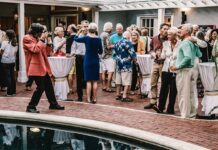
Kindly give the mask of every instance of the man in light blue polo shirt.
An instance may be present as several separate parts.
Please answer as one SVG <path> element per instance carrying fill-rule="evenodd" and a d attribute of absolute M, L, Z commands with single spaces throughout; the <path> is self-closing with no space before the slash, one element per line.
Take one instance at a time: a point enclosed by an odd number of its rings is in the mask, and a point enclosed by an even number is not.
<path fill-rule="evenodd" d="M 116 33 L 111 36 L 110 39 L 110 43 L 112 46 L 113 48 L 114 46 L 114 45 L 122 39 L 123 39 L 123 28 L 122 24 L 118 23 L 116 26 Z"/>
<path fill-rule="evenodd" d="M 181 117 L 184 118 L 188 118 L 193 117 L 195 116 L 197 112 L 195 108 L 194 89 L 194 84 L 196 83 L 194 80 L 194 73 L 192 68 L 193 68 L 195 61 L 196 57 L 201 57 L 202 55 L 198 47 L 189 40 L 191 36 L 192 30 L 192 25 L 190 24 L 186 24 L 182 26 L 181 31 L 181 35 L 180 35 L 183 40 L 179 48 L 177 56 L 176 65 L 176 66 L 171 67 L 172 72 L 177 70 L 177 72 L 176 81 L 178 93 L 178 98 L 179 108 L 181 113 Z"/>
<path fill-rule="evenodd" d="M 114 47 L 116 43 L 123 39 L 123 28 L 122 24 L 118 23 L 117 25 L 116 23 L 116 33 L 111 36 L 110 38 L 110 42 L 111 46 L 110 46 L 113 50 L 114 52 Z M 115 77 L 113 74 L 113 81 L 112 79 L 113 87 L 115 87 Z M 116 70 L 115 68 L 114 72 Z"/>

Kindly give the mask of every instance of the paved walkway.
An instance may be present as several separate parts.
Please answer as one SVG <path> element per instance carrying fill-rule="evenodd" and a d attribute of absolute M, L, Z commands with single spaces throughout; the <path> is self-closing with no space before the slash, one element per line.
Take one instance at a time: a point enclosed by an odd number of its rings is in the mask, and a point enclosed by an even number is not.
<path fill-rule="evenodd" d="M 57 115 L 78 117 L 79 118 L 90 119 L 112 123 L 125 126 L 139 129 L 151 132 L 174 138 L 199 145 L 211 149 L 218 149 L 218 121 L 211 121 L 188 119 L 183 119 L 179 118 L 179 114 L 178 107 L 176 107 L 176 116 L 162 115 L 154 113 L 153 110 L 143 110 L 143 106 L 148 103 L 148 99 L 139 99 L 138 96 L 134 96 L 134 103 L 125 103 L 118 101 L 114 100 L 115 94 L 101 92 L 99 88 L 99 93 L 98 104 L 89 104 L 85 102 L 65 102 L 61 101 L 59 102 L 67 108 L 63 111 L 56 111 L 48 109 L 48 102 L 45 100 L 40 101 L 38 108 L 41 113 Z M 28 92 L 24 90 L 24 85 L 18 84 L 17 96 L 13 98 L 0 97 L 0 109 L 3 110 L 26 111 L 25 110 L 33 91 Z M 6 93 L 0 91 L 0 96 L 2 96 Z M 71 98 L 75 98 L 76 96 L 70 95 Z"/>

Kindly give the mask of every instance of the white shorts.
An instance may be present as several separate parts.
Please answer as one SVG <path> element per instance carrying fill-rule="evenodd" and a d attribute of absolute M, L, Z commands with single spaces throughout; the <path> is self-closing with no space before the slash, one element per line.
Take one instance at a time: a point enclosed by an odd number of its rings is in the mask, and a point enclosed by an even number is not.
<path fill-rule="evenodd" d="M 114 72 L 115 72 L 115 62 L 111 56 L 110 58 L 104 59 L 102 59 L 102 71 L 108 71 L 109 73 Z"/>
<path fill-rule="evenodd" d="M 102 64 L 102 60 L 100 60 L 99 65 L 99 72 L 100 74 L 103 73 Z"/>
<path fill-rule="evenodd" d="M 128 86 L 126 85 L 130 86 L 131 85 L 132 77 L 132 72 L 116 72 L 116 84 L 121 85 L 122 84 L 124 86 Z"/>

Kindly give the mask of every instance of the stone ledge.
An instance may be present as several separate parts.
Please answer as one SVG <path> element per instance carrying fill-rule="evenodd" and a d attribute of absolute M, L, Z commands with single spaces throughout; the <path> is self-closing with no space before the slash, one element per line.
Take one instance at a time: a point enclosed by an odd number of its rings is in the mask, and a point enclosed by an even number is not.
<path fill-rule="evenodd" d="M 105 132 L 124 137 L 126 137 L 140 141 L 153 144 L 156 144 L 167 148 L 179 150 L 185 150 L 189 149 L 194 150 L 209 150 L 205 148 L 197 145 L 196 145 L 182 141 L 149 132 L 137 129 L 127 127 L 110 123 L 109 123 L 98 121 L 87 119 L 83 119 L 72 117 L 61 116 L 42 114 L 35 114 L 23 112 L 15 111 L 6 111 L 0 110 L 0 118 L 10 119 L 14 119 L 24 121 L 35 121 L 43 123 L 52 124 L 57 124 L 72 127 L 78 127 L 86 129 L 91 129 L 97 131 Z"/>

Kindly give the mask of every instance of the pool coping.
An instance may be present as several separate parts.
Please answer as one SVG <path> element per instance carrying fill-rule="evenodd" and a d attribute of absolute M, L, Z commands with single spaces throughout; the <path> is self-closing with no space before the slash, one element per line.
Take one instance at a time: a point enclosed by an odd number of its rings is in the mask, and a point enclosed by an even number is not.
<path fill-rule="evenodd" d="M 7 118 L 14 119 L 32 121 L 36 121 L 48 123 L 53 123 L 72 126 L 75 127 L 80 127 L 87 128 L 95 130 L 99 130 L 103 132 L 108 132 L 112 133 L 116 135 L 120 135 L 125 137 L 129 137 L 146 142 L 152 143 L 153 144 L 157 144 L 166 147 L 178 150 L 185 150 L 189 149 L 196 150 L 207 150 L 209 149 L 194 144 L 175 139 L 166 136 L 160 135 L 146 131 L 141 130 L 110 123 L 92 120 L 88 119 L 84 119 L 73 117 L 69 117 L 56 115 L 40 114 L 36 114 L 17 111 L 8 111 L 0 110 L 0 118 L 4 118 L 7 119 Z"/>

